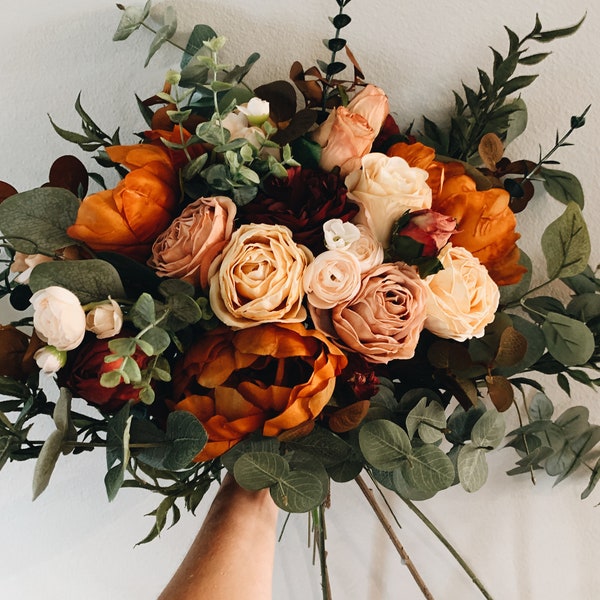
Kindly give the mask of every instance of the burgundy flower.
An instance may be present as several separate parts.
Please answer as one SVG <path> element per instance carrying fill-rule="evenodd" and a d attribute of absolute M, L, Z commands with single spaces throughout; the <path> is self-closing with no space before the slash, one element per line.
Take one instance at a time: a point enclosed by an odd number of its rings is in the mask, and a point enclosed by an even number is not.
<path fill-rule="evenodd" d="M 358 207 L 347 199 L 347 191 L 339 174 L 295 167 L 288 169 L 288 179 L 271 178 L 267 182 L 264 191 L 260 192 L 253 201 L 240 209 L 238 215 L 242 223 L 261 223 L 287 226 L 293 233 L 293 238 L 296 243 L 305 245 L 315 254 L 324 251 L 322 224 L 330 219 L 337 218 L 345 222 L 351 220 L 358 211 Z"/>
<path fill-rule="evenodd" d="M 336 390 L 343 399 L 348 399 L 348 392 L 353 402 L 363 400 L 368 400 L 376 394 L 378 390 L 379 381 L 372 365 L 365 360 L 361 355 L 354 353 L 347 353 L 348 364 L 337 379 Z"/>
<path fill-rule="evenodd" d="M 123 359 L 107 363 L 103 359 L 111 353 L 108 347 L 109 339 L 98 339 L 94 336 L 88 336 L 76 351 L 69 353 L 67 364 L 58 373 L 58 384 L 69 389 L 75 397 L 79 397 L 96 406 L 103 412 L 110 412 L 118 410 L 122 405 L 129 401 L 138 402 L 140 390 L 129 384 L 121 383 L 114 388 L 103 387 L 100 383 L 100 378 L 102 374 L 119 368 Z M 142 370 L 148 365 L 149 357 L 138 349 L 132 356 Z M 124 334 L 117 337 L 123 337 L 128 334 Z"/>

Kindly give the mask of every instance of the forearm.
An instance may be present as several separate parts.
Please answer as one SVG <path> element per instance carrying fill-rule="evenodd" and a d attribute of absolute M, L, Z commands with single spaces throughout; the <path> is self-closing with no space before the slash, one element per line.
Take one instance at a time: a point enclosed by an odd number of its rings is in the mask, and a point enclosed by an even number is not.
<path fill-rule="evenodd" d="M 213 502 L 200 531 L 184 560 L 158 600 L 232 600 L 269 600 L 271 595 L 277 509 L 267 490 L 250 492 L 238 486 L 231 476 L 227 474 Z"/>

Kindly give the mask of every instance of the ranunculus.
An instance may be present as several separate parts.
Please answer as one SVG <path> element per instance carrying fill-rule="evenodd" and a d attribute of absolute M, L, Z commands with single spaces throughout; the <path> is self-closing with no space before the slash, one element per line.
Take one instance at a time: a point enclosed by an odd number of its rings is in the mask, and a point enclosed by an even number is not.
<path fill-rule="evenodd" d="M 246 115 L 242 113 L 230 112 L 223 120 L 222 124 L 230 133 L 230 140 L 243 138 L 245 139 L 256 148 L 260 148 L 266 137 L 264 131 L 259 127 L 250 125 L 249 121 Z"/>
<path fill-rule="evenodd" d="M 422 169 L 411 167 L 404 159 L 397 157 L 389 157 L 383 154 L 373 153 L 362 157 L 362 170 L 355 171 L 346 177 L 345 182 L 348 189 L 348 196 L 360 206 L 359 214 L 354 218 L 354 222 L 363 224 L 369 227 L 378 241 L 386 248 L 389 244 L 393 224 L 408 210 L 419 210 L 431 207 L 432 192 L 427 183 L 427 172 Z"/>
<path fill-rule="evenodd" d="M 223 196 L 200 198 L 189 205 L 156 240 L 152 248 L 152 256 L 148 263 L 160 276 L 181 279 L 206 289 L 208 285 L 210 275 L 209 270 L 212 263 L 231 238 L 236 210 L 236 206 L 230 198 Z"/>
<path fill-rule="evenodd" d="M 288 177 L 284 179 L 272 177 L 265 181 L 264 191 L 260 191 L 254 200 L 239 209 L 238 216 L 242 223 L 259 223 L 283 225 L 291 230 L 296 243 L 306 245 L 315 255 L 325 249 L 323 241 L 323 224 L 330 219 L 339 219 L 346 222 L 352 219 L 358 211 L 358 207 L 347 199 L 347 190 L 338 174 L 297 167 L 288 169 Z"/>
<path fill-rule="evenodd" d="M 46 346 L 36 351 L 34 355 L 34 358 L 39 368 L 46 374 L 53 374 L 55 373 L 66 364 L 67 356 L 67 352 L 65 351 L 59 350 L 53 346 Z"/>
<path fill-rule="evenodd" d="M 34 293 L 29 301 L 34 309 L 33 320 L 33 325 L 40 338 L 44 341 L 60 350 L 71 350 L 77 347 L 83 340 L 86 329 L 86 316 L 77 296 L 67 289 L 57 286 L 50 286 Z"/>
<path fill-rule="evenodd" d="M 342 250 L 329 250 L 318 255 L 312 263 L 308 265 L 304 273 L 303 285 L 309 304 L 317 308 L 324 309 L 332 308 L 340 303 L 351 300 L 359 290 L 361 282 L 361 271 L 359 262 L 353 254 Z"/>
<path fill-rule="evenodd" d="M 195 460 L 202 461 L 219 456 L 253 431 L 261 430 L 264 436 L 275 436 L 316 418 L 330 399 L 337 379 L 347 361 L 342 352 L 321 333 L 305 329 L 301 324 L 276 325 L 265 324 L 249 330 L 234 331 L 226 327 L 211 331 L 189 348 L 174 374 L 176 399 L 182 398 L 175 406 L 176 410 L 185 410 L 195 414 L 205 427 L 209 438 L 208 444 Z"/>
<path fill-rule="evenodd" d="M 457 232 L 452 239 L 453 245 L 465 247 L 484 264 L 493 280 L 499 285 L 517 284 L 526 270 L 519 262 L 520 253 L 516 243 L 520 236 L 516 231 L 516 217 L 509 207 L 510 196 L 504 189 L 494 188 L 483 191 L 478 191 L 474 180 L 466 174 L 463 165 L 455 162 L 443 163 L 436 161 L 434 150 L 419 143 L 411 144 L 399 143 L 392 146 L 388 151 L 389 155 L 403 157 L 409 164 L 428 170 L 429 176 L 428 183 L 433 192 L 432 209 L 457 220 Z"/>
<path fill-rule="evenodd" d="M 247 120 L 250 125 L 259 127 L 269 118 L 270 108 L 269 102 L 256 97 L 252 97 L 247 103 L 241 105 L 237 105 L 236 108 L 238 111 L 246 116 Z"/>
<path fill-rule="evenodd" d="M 4 376 L 19 380 L 24 380 L 31 370 L 26 368 L 24 363 L 24 359 L 30 344 L 30 337 L 12 325 L 0 325 L 0 376 Z"/>
<path fill-rule="evenodd" d="M 494 320 L 499 301 L 499 288 L 490 277 L 485 267 L 467 249 L 449 244 L 443 248 L 438 257 L 443 266 L 442 270 L 426 278 L 430 292 L 427 304 L 427 318 L 424 327 L 439 337 L 462 341 L 483 335 L 485 327 Z"/>
<path fill-rule="evenodd" d="M 122 365 L 123 359 L 106 363 L 103 359 L 112 353 L 108 347 L 109 339 L 100 340 L 89 335 L 77 350 L 68 354 L 67 363 L 58 373 L 58 382 L 59 386 L 68 388 L 74 396 L 79 397 L 96 406 L 103 412 L 112 412 L 117 410 L 128 401 L 138 402 L 140 391 L 133 385 L 122 382 L 115 387 L 103 387 L 100 383 L 100 379 L 103 374 L 118 369 Z M 135 352 L 131 357 L 138 365 L 142 369 L 148 365 L 150 358 L 137 348 Z"/>
<path fill-rule="evenodd" d="M 313 134 L 313 138 L 322 148 L 320 163 L 322 169 L 329 171 L 339 166 L 342 177 L 360 167 L 360 159 L 371 150 L 372 145 L 389 111 L 389 103 L 383 91 L 370 84 L 352 99 L 347 107 L 338 107 L 331 112 L 326 120 Z"/>
<path fill-rule="evenodd" d="M 342 250 L 346 249 L 354 242 L 360 238 L 360 231 L 357 226 L 352 223 L 344 222 L 340 219 L 329 219 L 323 226 L 323 230 L 325 245 L 328 250 Z"/>
<path fill-rule="evenodd" d="M 95 251 L 115 251 L 140 261 L 146 260 L 155 239 L 169 224 L 176 208 L 180 193 L 177 173 L 165 148 L 149 144 L 140 144 L 131 146 L 115 146 L 105 149 L 111 159 L 132 169 L 114 189 L 102 191 L 86 197 L 80 205 L 75 223 L 67 229 L 68 236 L 84 242 Z"/>
<path fill-rule="evenodd" d="M 223 251 L 215 267 L 216 273 L 211 277 L 209 299 L 214 314 L 225 324 L 235 328 L 253 327 L 262 322 L 302 322 L 306 317 L 306 311 L 302 304 L 304 293 L 301 283 L 306 266 L 313 258 L 309 250 L 293 241 L 291 231 L 284 226 L 255 224 L 242 226 L 233 233 L 230 241 Z"/>
<path fill-rule="evenodd" d="M 89 311 L 86 316 L 86 329 L 92 333 L 96 334 L 97 338 L 102 339 L 112 337 L 120 333 L 123 323 L 123 313 L 118 303 L 109 298 L 108 302 L 96 306 Z"/>
<path fill-rule="evenodd" d="M 384 252 L 382 244 L 376 240 L 372 232 L 367 226 L 358 224 L 357 227 L 360 233 L 359 239 L 351 243 L 346 251 L 355 255 L 359 262 L 362 274 L 374 267 L 380 265 L 384 259 Z"/>
<path fill-rule="evenodd" d="M 440 250 L 444 247 L 456 230 L 457 224 L 455 219 L 431 210 L 426 209 L 419 211 L 415 211 L 407 214 L 399 219 L 392 235 L 391 247 L 399 249 L 395 254 L 398 258 L 404 260 L 422 257 L 436 257 Z M 408 252 L 407 256 L 402 256 L 402 250 Z"/>
<path fill-rule="evenodd" d="M 10 271 L 13 272 L 20 273 L 15 279 L 18 283 L 27 284 L 31 273 L 34 267 L 44 262 L 50 262 L 54 259 L 50 256 L 39 254 L 26 254 L 16 251 L 13 261 L 10 267 Z"/>
<path fill-rule="evenodd" d="M 364 273 L 360 289 L 356 296 L 349 301 L 340 304 L 330 310 L 311 308 L 310 312 L 316 327 L 328 335 L 332 336 L 341 347 L 361 354 L 368 362 L 383 364 L 395 359 L 412 359 L 425 320 L 428 291 L 427 287 L 413 268 L 401 262 L 382 264 Z"/>

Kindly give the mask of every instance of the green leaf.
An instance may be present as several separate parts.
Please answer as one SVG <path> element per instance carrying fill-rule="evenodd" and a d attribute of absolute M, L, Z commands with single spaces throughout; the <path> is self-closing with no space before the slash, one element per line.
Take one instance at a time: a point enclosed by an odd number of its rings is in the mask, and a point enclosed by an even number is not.
<path fill-rule="evenodd" d="M 544 394 L 538 391 L 533 398 L 529 406 L 528 410 L 531 420 L 536 421 L 547 420 L 551 419 L 554 411 L 554 407 L 550 399 Z"/>
<path fill-rule="evenodd" d="M 285 443 L 289 449 L 302 451 L 317 457 L 326 468 L 339 464 L 348 458 L 352 452 L 352 447 L 348 443 L 332 432 L 316 425 L 312 432 L 308 435 L 302 438 Z"/>
<path fill-rule="evenodd" d="M 460 449 L 457 462 L 457 469 L 460 483 L 467 492 L 474 492 L 481 488 L 487 480 L 488 474 L 488 465 L 485 457 L 486 451 L 472 444 L 467 444 Z"/>
<path fill-rule="evenodd" d="M 117 413 L 108 420 L 107 426 L 106 447 L 107 469 L 109 469 L 117 462 L 123 463 L 126 455 L 125 442 L 128 441 L 128 436 L 131 420 L 130 413 L 131 407 L 130 403 L 126 403 Z"/>
<path fill-rule="evenodd" d="M 10 457 L 14 446 L 13 438 L 7 436 L 0 438 L 0 470 L 2 469 Z"/>
<path fill-rule="evenodd" d="M 591 245 L 587 228 L 585 221 L 577 204 L 573 202 L 569 202 L 566 209 L 562 215 L 548 226 L 542 235 L 541 244 L 547 263 L 547 272 L 550 279 L 566 277 L 571 277 L 580 273 L 586 268 L 591 250 Z"/>
<path fill-rule="evenodd" d="M 318 477 L 310 473 L 303 471 L 291 471 L 271 487 L 271 495 L 275 503 L 281 508 L 289 512 L 298 513 L 306 512 L 315 508 L 320 504 L 323 493 L 322 485 Z"/>
<path fill-rule="evenodd" d="M 527 270 L 519 283 L 506 286 L 500 286 L 500 304 L 503 305 L 520 300 L 529 290 L 531 283 L 533 269 L 531 260 L 527 254 L 521 249 L 518 264 L 524 266 Z"/>
<path fill-rule="evenodd" d="M 238 484 L 247 489 L 252 490 L 257 490 L 273 486 L 289 473 L 290 469 L 289 465 L 285 459 L 278 454 L 267 452 L 251 452 L 242 455 L 234 464 L 233 473 Z"/>
<path fill-rule="evenodd" d="M 279 453 L 279 441 L 275 438 L 260 437 L 258 438 L 249 437 L 236 444 L 221 457 L 221 462 L 228 471 L 232 472 L 236 461 L 244 454 L 255 452 L 263 452 L 275 454 Z"/>
<path fill-rule="evenodd" d="M 204 447 L 208 440 L 208 436 L 201 422 L 191 413 L 184 411 L 176 411 L 169 414 L 167 421 L 166 440 L 173 447 L 167 454 L 164 461 L 164 468 L 168 470 L 179 470 L 188 467 L 194 458 Z"/>
<path fill-rule="evenodd" d="M 377 469 L 385 471 L 391 471 L 401 466 L 412 454 L 410 440 L 407 434 L 401 427 L 390 421 L 384 420 L 374 420 L 364 424 L 359 431 L 359 440 L 360 448 L 367 461 Z"/>
<path fill-rule="evenodd" d="M 533 469 L 537 469 L 541 468 L 541 464 L 550 456 L 554 453 L 553 449 L 547 446 L 540 446 L 518 461 L 517 462 L 518 466 L 506 472 L 510 476 L 526 473 L 528 473 Z"/>
<path fill-rule="evenodd" d="M 585 456 L 600 440 L 600 426 L 592 426 L 570 443 L 570 449 L 572 452 L 572 460 L 562 472 L 557 479 L 554 485 L 558 484 L 575 470 L 580 465 L 582 460 Z M 552 457 L 548 460 L 550 461 Z"/>
<path fill-rule="evenodd" d="M 56 250 L 78 243 L 66 234 L 66 229 L 75 222 L 80 202 L 74 194 L 66 189 L 49 187 L 35 189 L 10 196 L 0 203 L 0 214 L 1 232 L 14 247 L 18 251 L 28 254 L 44 253 L 53 254 Z"/>
<path fill-rule="evenodd" d="M 110 295 L 113 298 L 125 298 L 126 294 L 119 276 L 115 268 L 107 262 L 96 259 L 89 260 L 55 261 L 38 264 L 31 273 L 29 284 L 33 292 L 52 286 L 60 286 L 73 292 L 83 304 L 107 299 Z"/>
<path fill-rule="evenodd" d="M 58 459 L 61 453 L 64 436 L 64 432 L 55 429 L 44 442 L 37 460 L 35 466 L 33 478 L 33 501 L 47 488 L 49 481 Z"/>
<path fill-rule="evenodd" d="M 180 66 L 182 70 L 198 52 L 204 48 L 204 42 L 216 37 L 217 37 L 217 33 L 209 26 L 204 24 L 196 24 L 194 27 L 186 45 L 184 54 L 182 56 Z"/>
<path fill-rule="evenodd" d="M 501 443 L 504 438 L 505 430 L 505 421 L 501 414 L 493 409 L 486 411 L 473 427 L 471 434 L 471 440 L 476 447 L 485 448 L 495 448 Z"/>
<path fill-rule="evenodd" d="M 548 193 L 556 199 L 565 204 L 571 202 L 575 202 L 582 210 L 584 207 L 584 193 L 581 184 L 576 176 L 568 172 L 542 167 L 539 172 L 543 180 L 543 184 L 546 191 Z"/>
<path fill-rule="evenodd" d="M 407 482 L 413 487 L 424 492 L 436 492 L 451 486 L 455 478 L 455 471 L 454 466 L 449 458 L 441 449 L 433 445 L 427 444 L 422 446 L 415 448 L 408 461 L 404 461 L 401 466 L 402 473 Z"/>
<path fill-rule="evenodd" d="M 588 430 L 589 426 L 589 410 L 583 406 L 574 406 L 565 410 L 556 420 L 555 424 L 560 427 L 567 440 L 574 440 Z"/>
<path fill-rule="evenodd" d="M 159 327 L 152 327 L 141 336 L 141 341 L 145 342 L 151 346 L 152 350 L 151 354 L 145 353 L 149 355 L 160 355 L 168 348 L 171 342 L 171 339 L 168 333 L 163 329 Z"/>
<path fill-rule="evenodd" d="M 588 485 L 581 495 L 582 500 L 587 498 L 593 491 L 600 480 L 600 459 L 598 459 L 592 471 Z"/>
<path fill-rule="evenodd" d="M 417 405 L 409 413 L 406 419 L 406 427 L 409 438 L 412 438 L 417 430 L 421 440 L 426 443 L 435 443 L 440 441 L 443 437 L 442 431 L 446 425 L 446 421 L 444 409 L 438 402 L 431 402 L 427 405 L 427 398 L 422 398 Z"/>
<path fill-rule="evenodd" d="M 155 302 L 151 295 L 145 292 L 143 292 L 129 311 L 128 316 L 132 321 L 135 327 L 141 330 L 156 322 L 156 309 Z"/>
<path fill-rule="evenodd" d="M 144 6 L 145 7 L 135 6 L 130 6 L 125 9 L 117 28 L 117 29 L 113 36 L 113 41 L 121 41 L 127 39 L 133 32 L 137 30 L 148 16 L 150 12 L 151 4 L 151 0 L 148 0 Z"/>
<path fill-rule="evenodd" d="M 546 339 L 548 350 L 553 357 L 563 365 L 568 366 L 584 365 L 592 356 L 595 350 L 595 341 L 593 333 L 584 323 L 561 314 L 549 312 L 542 326 L 542 330 Z"/>
<path fill-rule="evenodd" d="M 177 19 L 175 11 L 172 6 L 167 6 L 164 15 L 164 25 L 158 29 L 152 42 L 145 62 L 144 67 L 148 65 L 152 57 L 163 44 L 172 38 L 176 31 L 177 27 Z"/>
<path fill-rule="evenodd" d="M 18 398 L 26 398 L 30 393 L 27 387 L 22 383 L 14 379 L 4 375 L 0 375 L 0 395 Z"/>

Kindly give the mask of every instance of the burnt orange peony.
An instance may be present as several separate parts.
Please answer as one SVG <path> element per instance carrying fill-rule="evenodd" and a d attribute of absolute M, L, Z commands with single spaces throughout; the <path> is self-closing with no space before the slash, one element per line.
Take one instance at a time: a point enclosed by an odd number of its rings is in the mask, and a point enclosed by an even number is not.
<path fill-rule="evenodd" d="M 68 235 L 85 243 L 95 251 L 116 251 L 142 262 L 149 256 L 152 244 L 160 233 L 166 229 L 172 219 L 178 203 L 180 193 L 177 172 L 165 147 L 149 144 L 139 144 L 130 146 L 113 146 L 106 149 L 110 159 L 125 166 L 131 170 L 114 189 L 99 192 L 86 197 L 80 205 L 76 221 L 67 231 Z"/>
<path fill-rule="evenodd" d="M 391 156 L 401 156 L 412 166 L 417 166 L 428 171 L 429 175 L 427 182 L 432 190 L 432 210 L 457 219 L 457 230 L 452 239 L 453 245 L 466 248 L 484 265 L 497 285 L 506 285 L 518 283 L 526 269 L 518 264 L 520 254 L 516 243 L 520 236 L 516 231 L 516 218 L 509 206 L 510 195 L 504 189 L 496 188 L 478 191 L 475 182 L 465 171 L 463 166 L 456 162 L 443 163 L 435 160 L 435 152 L 430 148 L 419 143 L 411 144 L 399 143 L 393 145 L 387 153 Z"/>
<path fill-rule="evenodd" d="M 218 457 L 249 434 L 260 429 L 265 436 L 276 436 L 285 431 L 313 420 L 320 414 L 332 395 L 336 379 L 348 362 L 345 355 L 321 333 L 305 329 L 301 324 L 264 324 L 253 328 L 235 331 L 229 328 L 221 328 L 208 333 L 188 350 L 174 375 L 176 398 L 182 398 L 175 406 L 175 410 L 184 410 L 192 413 L 202 422 L 208 433 L 209 442 L 195 460 L 202 461 Z"/>

